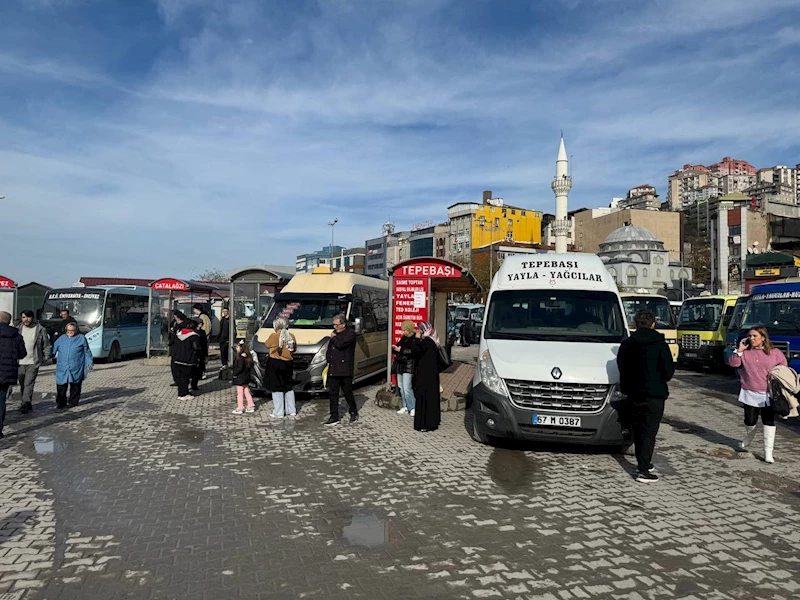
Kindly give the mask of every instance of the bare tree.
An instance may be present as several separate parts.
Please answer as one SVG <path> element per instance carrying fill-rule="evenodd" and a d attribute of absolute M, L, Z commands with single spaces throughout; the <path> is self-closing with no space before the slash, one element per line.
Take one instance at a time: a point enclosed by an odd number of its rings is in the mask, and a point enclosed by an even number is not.
<path fill-rule="evenodd" d="M 226 282 L 231 281 L 229 277 L 224 271 L 217 269 L 208 269 L 201 273 L 196 276 L 196 280 L 200 281 L 215 282 Z"/>

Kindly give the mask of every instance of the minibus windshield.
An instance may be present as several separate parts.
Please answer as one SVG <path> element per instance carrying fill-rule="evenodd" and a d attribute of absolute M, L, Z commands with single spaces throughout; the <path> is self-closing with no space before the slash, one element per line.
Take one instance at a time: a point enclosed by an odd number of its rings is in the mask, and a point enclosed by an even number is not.
<path fill-rule="evenodd" d="M 611 292 L 576 290 L 507 290 L 494 292 L 490 301 L 484 335 L 485 339 L 532 340 L 576 342 L 620 343 L 627 334 L 624 319 L 617 295 Z"/>
<path fill-rule="evenodd" d="M 333 318 L 339 314 L 346 314 L 349 301 L 336 295 L 321 294 L 317 295 L 310 294 L 301 296 L 282 295 L 278 296 L 262 326 L 266 328 L 272 328 L 274 320 L 280 317 L 288 319 L 291 328 L 300 329 L 333 329 Z"/>

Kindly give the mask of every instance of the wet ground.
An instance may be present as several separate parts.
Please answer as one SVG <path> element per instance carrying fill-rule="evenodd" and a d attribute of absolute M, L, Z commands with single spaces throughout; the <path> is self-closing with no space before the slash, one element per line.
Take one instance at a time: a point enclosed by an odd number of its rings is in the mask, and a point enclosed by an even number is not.
<path fill-rule="evenodd" d="M 268 400 L 261 399 L 256 414 L 236 416 L 230 385 L 212 379 L 202 383 L 203 395 L 189 402 L 178 401 L 167 370 L 134 361 L 99 366 L 86 384 L 82 405 L 63 414 L 54 410 L 52 373 L 45 369 L 37 389 L 50 395 L 38 401 L 33 415 L 20 415 L 12 401 L 0 453 L 0 599 L 99 598 L 557 598 L 793 598 L 800 595 L 800 470 L 800 434 L 791 427 L 779 427 L 775 466 L 760 461 L 760 434 L 753 445 L 757 457 L 742 458 L 733 449 L 740 434 L 741 415 L 735 401 L 736 382 L 724 376 L 679 373 L 659 436 L 655 463 L 663 480 L 648 487 L 634 482 L 631 459 L 604 450 L 508 444 L 495 448 L 479 445 L 469 438 L 470 413 L 445 413 L 441 429 L 425 434 L 414 432 L 409 419 L 371 404 L 378 382 L 358 389 L 363 418 L 357 424 L 322 427 L 328 409 L 325 401 L 302 401 L 298 420 L 270 421 Z"/>

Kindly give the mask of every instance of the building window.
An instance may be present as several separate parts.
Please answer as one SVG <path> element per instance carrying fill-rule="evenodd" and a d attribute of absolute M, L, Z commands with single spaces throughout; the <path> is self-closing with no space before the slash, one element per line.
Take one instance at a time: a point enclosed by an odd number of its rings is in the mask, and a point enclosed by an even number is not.
<path fill-rule="evenodd" d="M 506 235 L 506 240 L 510 242 L 513 241 L 513 233 L 512 231 L 508 231 Z"/>
<path fill-rule="evenodd" d="M 680 279 L 687 280 L 689 279 L 688 272 L 685 270 L 681 270 L 680 273 Z"/>
<path fill-rule="evenodd" d="M 494 222 L 494 226 L 497 227 L 501 226 L 500 225 L 500 220 L 499 218 L 495 218 Z"/>
<path fill-rule="evenodd" d="M 647 278 L 648 274 L 648 272 L 647 268 L 643 268 L 642 274 L 644 278 Z"/>
<path fill-rule="evenodd" d="M 612 279 L 616 281 L 617 277 L 617 273 L 615 269 L 613 267 L 608 269 L 610 276 L 611 274 Z"/>
<path fill-rule="evenodd" d="M 637 285 L 637 272 L 635 267 L 631 266 L 627 268 L 627 285 L 633 286 Z"/>
<path fill-rule="evenodd" d="M 526 211 L 524 210 L 521 211 L 521 216 L 526 216 Z"/>
<path fill-rule="evenodd" d="M 513 219 L 511 219 L 509 218 L 507 222 L 509 228 L 512 227 L 513 227 Z"/>
<path fill-rule="evenodd" d="M 657 269 L 656 273 L 656 277 L 657 281 L 661 281 L 661 270 L 659 269 Z"/>
<path fill-rule="evenodd" d="M 674 269 L 670 269 L 670 280 L 675 280 L 675 273 Z"/>
<path fill-rule="evenodd" d="M 516 210 L 512 209 L 511 212 L 512 215 L 516 215 Z"/>

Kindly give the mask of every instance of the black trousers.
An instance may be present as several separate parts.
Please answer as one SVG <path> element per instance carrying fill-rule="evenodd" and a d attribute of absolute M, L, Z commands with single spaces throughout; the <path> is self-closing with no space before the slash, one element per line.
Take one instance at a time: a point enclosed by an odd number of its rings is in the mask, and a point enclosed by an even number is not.
<path fill-rule="evenodd" d="M 68 404 L 71 406 L 75 406 L 79 403 L 82 386 L 82 381 L 73 383 L 57 384 L 56 402 L 58 406 L 63 406 Z M 69 396 L 67 393 L 69 388 Z"/>
<path fill-rule="evenodd" d="M 327 381 L 329 390 L 330 412 L 331 417 L 339 419 L 339 399 L 340 389 L 348 405 L 349 413 L 353 415 L 358 413 L 358 409 L 356 403 L 353 392 L 353 376 L 329 376 Z"/>
<path fill-rule="evenodd" d="M 664 411 L 665 400 L 656 398 L 633 398 L 631 406 L 631 417 L 630 424 L 633 436 L 638 470 L 643 473 L 652 467 L 652 460 L 657 434 Z"/>
<path fill-rule="evenodd" d="M 772 405 L 761 407 L 757 407 L 746 405 L 744 405 L 744 423 L 748 426 L 753 426 L 757 424 L 759 415 L 761 416 L 762 425 L 771 426 L 775 426 L 775 412 Z"/>
<path fill-rule="evenodd" d="M 188 395 L 189 393 L 190 382 L 197 368 L 187 365 L 173 364 L 172 367 L 173 373 L 178 389 L 178 395 L 182 397 Z"/>
<path fill-rule="evenodd" d="M 222 367 L 227 367 L 229 362 L 229 343 L 226 341 L 220 341 L 219 345 L 220 349 L 220 358 Z"/>
<path fill-rule="evenodd" d="M 1 434 L 6 414 L 6 410 L 7 394 L 10 384 L 0 384 L 0 432 Z"/>

